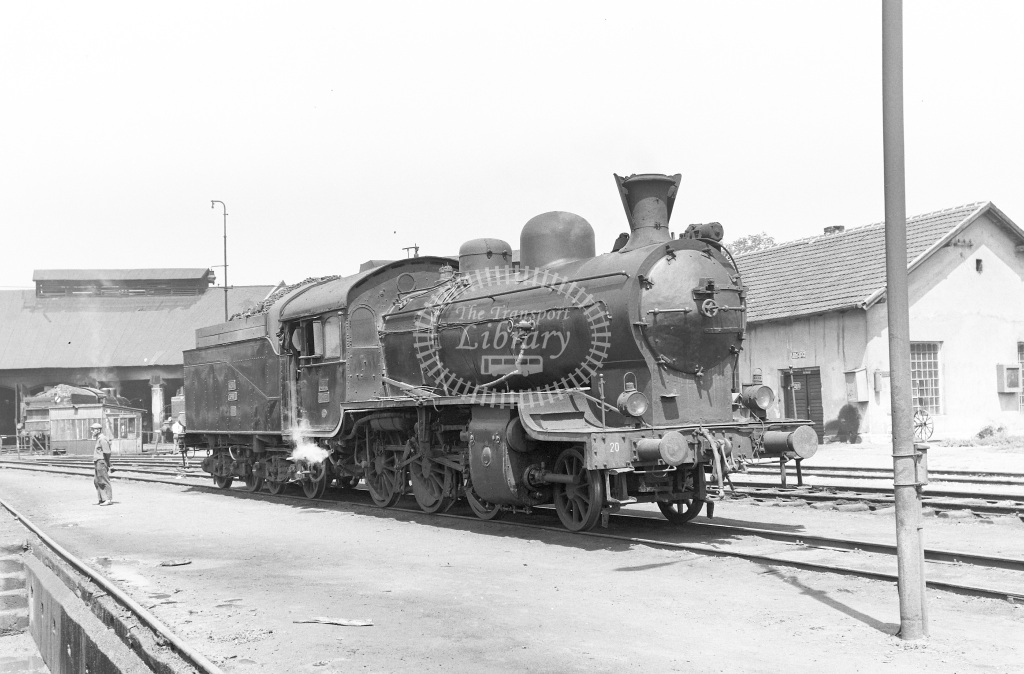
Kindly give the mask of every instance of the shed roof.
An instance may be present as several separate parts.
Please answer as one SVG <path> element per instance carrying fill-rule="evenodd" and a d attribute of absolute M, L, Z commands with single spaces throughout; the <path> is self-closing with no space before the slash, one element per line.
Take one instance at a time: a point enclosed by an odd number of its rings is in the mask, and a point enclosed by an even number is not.
<path fill-rule="evenodd" d="M 33 281 L 117 281 L 140 280 L 201 280 L 211 272 L 208 268 L 156 268 L 154 269 L 49 269 L 35 270 L 33 274 Z"/>
<path fill-rule="evenodd" d="M 215 291 L 191 296 L 173 296 L 38 298 L 33 290 L 0 291 L 0 369 L 75 368 L 142 366 L 177 366 L 183 363 L 182 350 L 194 348 L 195 328 L 223 321 L 224 293 Z M 228 288 L 229 309 L 233 314 L 261 301 L 274 286 L 245 286 Z"/>
<path fill-rule="evenodd" d="M 869 306 L 884 296 L 886 284 L 884 222 L 851 229 L 846 231 L 789 242 L 770 248 L 738 256 L 736 260 L 748 291 L 748 321 L 760 322 Z M 1024 241 L 1024 232 L 990 202 L 979 202 L 913 217 L 907 220 L 907 264 L 911 271 L 984 213 Z"/>

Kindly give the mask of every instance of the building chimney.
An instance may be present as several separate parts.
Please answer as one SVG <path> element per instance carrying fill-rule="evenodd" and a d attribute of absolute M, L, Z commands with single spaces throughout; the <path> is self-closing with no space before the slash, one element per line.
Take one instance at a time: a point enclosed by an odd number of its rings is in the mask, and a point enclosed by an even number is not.
<path fill-rule="evenodd" d="M 671 176 L 660 174 L 639 174 L 624 178 L 614 175 L 627 216 L 630 228 L 629 239 L 621 251 L 626 251 L 649 245 L 671 242 L 671 234 L 668 227 L 672 209 L 681 179 L 681 173 Z"/>
<path fill-rule="evenodd" d="M 829 226 L 824 228 L 824 235 L 831 235 L 841 233 L 845 231 L 845 226 L 839 225 L 837 226 Z"/>

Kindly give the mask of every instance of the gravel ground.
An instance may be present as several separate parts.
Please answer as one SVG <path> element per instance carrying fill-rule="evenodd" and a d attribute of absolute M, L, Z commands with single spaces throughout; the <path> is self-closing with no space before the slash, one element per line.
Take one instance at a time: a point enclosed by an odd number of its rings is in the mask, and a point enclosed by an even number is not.
<path fill-rule="evenodd" d="M 203 492 L 189 487 L 116 482 L 114 507 L 96 507 L 89 479 L 1 470 L 0 496 L 123 587 L 228 672 L 691 672 L 1019 672 L 1024 648 L 1024 605 L 929 592 L 930 639 L 907 643 L 894 636 L 899 624 L 898 599 L 894 584 L 787 568 L 505 526 L 376 511 L 369 508 L 274 501 Z M 891 518 L 821 512 L 807 508 L 769 508 L 722 503 L 717 515 L 838 535 L 858 522 L 879 532 L 892 525 Z M 1024 527 L 948 522 L 951 538 L 1021 542 Z M 371 627 L 295 623 L 315 617 L 373 620 Z M 160 561 L 189 558 L 188 566 L 162 567 Z M 12 535 L 11 521 L 0 518 L 0 535 Z"/>

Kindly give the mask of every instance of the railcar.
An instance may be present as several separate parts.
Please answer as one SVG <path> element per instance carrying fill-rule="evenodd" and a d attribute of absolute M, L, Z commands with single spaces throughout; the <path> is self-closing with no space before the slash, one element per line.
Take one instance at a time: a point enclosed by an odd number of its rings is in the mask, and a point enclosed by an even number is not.
<path fill-rule="evenodd" d="M 252 314 L 197 331 L 196 349 L 185 352 L 185 395 L 189 430 L 187 443 L 212 450 L 202 466 L 223 489 L 242 479 L 247 489 L 278 492 L 295 482 L 309 498 L 319 498 L 330 484 L 346 490 L 362 481 L 376 506 L 391 507 L 410 492 L 424 512 L 444 511 L 462 498 L 481 519 L 552 504 L 565 528 L 589 530 L 610 513 L 630 503 L 656 503 L 669 521 L 684 524 L 721 495 L 728 473 L 755 459 L 809 458 L 817 450 L 817 437 L 808 420 L 768 418 L 775 394 L 766 386 L 741 386 L 738 365 L 746 326 L 746 293 L 738 270 L 723 244 L 720 224 L 692 225 L 676 239 L 668 226 L 681 176 L 644 174 L 616 179 L 630 229 L 608 253 L 597 255 L 593 227 L 579 215 L 555 211 L 532 218 L 521 231 L 519 265 L 508 243 L 491 237 L 465 242 L 457 258 L 419 257 L 390 263 L 349 276 L 312 279 L 279 292 Z"/>

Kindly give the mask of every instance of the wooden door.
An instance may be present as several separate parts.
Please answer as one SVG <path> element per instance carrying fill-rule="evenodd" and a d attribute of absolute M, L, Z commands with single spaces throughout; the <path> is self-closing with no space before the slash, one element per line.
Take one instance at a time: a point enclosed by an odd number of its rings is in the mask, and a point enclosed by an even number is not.
<path fill-rule="evenodd" d="M 813 368 L 788 369 L 780 371 L 784 406 L 784 416 L 791 419 L 808 419 L 812 421 L 814 430 L 818 435 L 819 441 L 823 441 L 824 429 L 824 419 L 820 371 L 817 367 Z"/>

